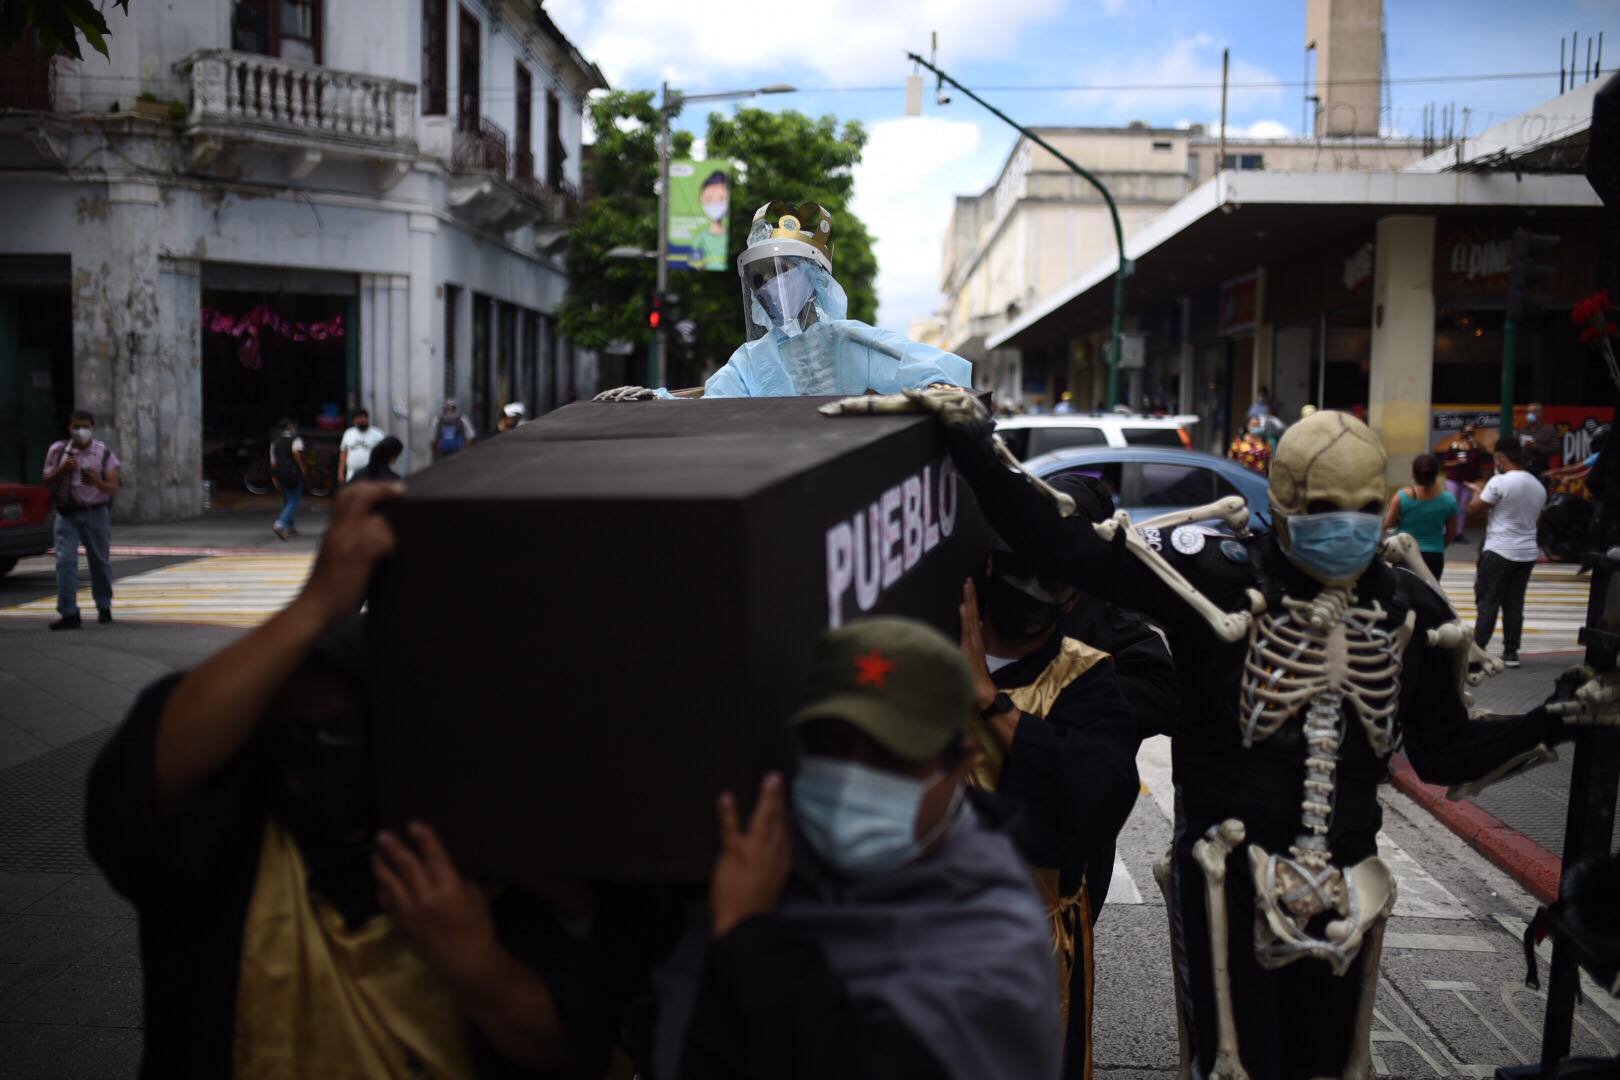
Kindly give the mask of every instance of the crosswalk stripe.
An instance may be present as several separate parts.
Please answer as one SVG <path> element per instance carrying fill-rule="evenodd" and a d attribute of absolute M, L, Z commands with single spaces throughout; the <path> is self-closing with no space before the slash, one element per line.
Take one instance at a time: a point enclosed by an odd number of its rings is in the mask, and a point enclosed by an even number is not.
<path fill-rule="evenodd" d="M 1579 648 L 1578 634 L 1583 625 L 1591 578 L 1579 574 L 1577 566 L 1570 564 L 1538 564 L 1533 570 L 1530 584 L 1526 591 L 1524 634 L 1525 643 L 1535 651 L 1553 651 Z M 1472 563 L 1451 563 L 1446 566 L 1441 583 L 1459 617 L 1467 623 L 1475 623 L 1478 614 L 1474 596 L 1475 568 Z M 1502 630 L 1499 618 L 1496 639 L 1499 645 Z"/>
<path fill-rule="evenodd" d="M 1145 902 L 1142 895 L 1121 855 L 1116 850 L 1107 900 L 1108 904 L 1140 905 Z"/>
<path fill-rule="evenodd" d="M 202 558 L 119 579 L 114 584 L 114 617 L 130 621 L 177 622 L 242 627 L 257 626 L 292 601 L 308 578 L 314 559 L 312 554 L 225 555 Z M 55 597 L 49 597 L 0 610 L 0 618 L 55 617 Z M 86 575 L 82 575 L 78 602 L 82 612 L 95 610 Z"/>

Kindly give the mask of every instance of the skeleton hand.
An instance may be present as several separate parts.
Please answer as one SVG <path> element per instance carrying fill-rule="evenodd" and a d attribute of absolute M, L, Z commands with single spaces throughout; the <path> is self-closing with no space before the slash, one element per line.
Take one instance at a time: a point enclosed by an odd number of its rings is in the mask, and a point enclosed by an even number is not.
<path fill-rule="evenodd" d="M 1583 665 L 1568 669 L 1559 678 L 1555 700 L 1546 706 L 1548 714 L 1561 718 L 1568 725 L 1591 726 L 1620 726 L 1620 671 L 1607 672 L 1600 675 L 1589 667 Z"/>
<path fill-rule="evenodd" d="M 618 402 L 648 400 L 656 398 L 658 394 L 655 390 L 639 386 L 631 385 L 604 391 L 595 396 L 592 400 L 598 402 Z"/>
<path fill-rule="evenodd" d="M 931 387 L 925 390 L 908 388 L 903 391 L 904 396 L 920 410 L 933 413 L 948 425 L 963 425 L 982 428 L 988 431 L 992 423 L 988 412 L 972 391 Z"/>

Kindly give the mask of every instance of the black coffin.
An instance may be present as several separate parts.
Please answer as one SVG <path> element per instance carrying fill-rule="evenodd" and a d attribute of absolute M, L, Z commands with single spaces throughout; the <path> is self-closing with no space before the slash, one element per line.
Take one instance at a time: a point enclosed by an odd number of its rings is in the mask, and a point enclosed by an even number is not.
<path fill-rule="evenodd" d="M 958 483 L 935 420 L 917 415 L 827 418 L 815 411 L 825 398 L 573 404 L 414 475 L 387 511 L 398 537 L 397 551 L 380 570 L 371 596 L 376 768 L 384 821 L 425 820 L 439 829 L 464 870 L 507 877 L 704 880 L 715 848 L 714 798 L 729 787 L 749 806 L 760 775 L 790 758 L 784 719 L 804 701 L 815 639 L 827 625 L 869 613 L 907 613 L 957 637 L 961 583 L 984 558 L 988 534 L 966 483 Z"/>

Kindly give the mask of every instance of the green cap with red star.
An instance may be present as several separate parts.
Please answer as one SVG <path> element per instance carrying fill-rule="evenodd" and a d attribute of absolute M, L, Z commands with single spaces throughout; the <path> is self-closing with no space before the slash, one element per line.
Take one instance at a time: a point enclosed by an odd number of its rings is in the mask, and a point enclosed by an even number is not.
<path fill-rule="evenodd" d="M 958 645 L 925 623 L 903 617 L 871 617 L 825 633 L 819 644 L 811 685 L 812 701 L 789 720 L 791 726 L 822 718 L 840 719 L 858 728 L 899 757 L 916 763 L 936 757 L 964 733 L 974 712 L 973 678 Z"/>

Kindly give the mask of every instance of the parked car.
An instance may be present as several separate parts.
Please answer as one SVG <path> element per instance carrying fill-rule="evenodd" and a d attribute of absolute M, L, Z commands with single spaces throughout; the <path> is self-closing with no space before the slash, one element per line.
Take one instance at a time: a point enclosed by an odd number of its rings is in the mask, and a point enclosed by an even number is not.
<path fill-rule="evenodd" d="M 1046 414 L 998 418 L 995 428 L 1016 456 L 1023 460 L 1070 447 L 1102 447 L 1151 446 L 1192 448 L 1191 428 L 1199 422 L 1196 415 L 1153 417 L 1115 413 L 1091 413 L 1087 414 Z"/>
<path fill-rule="evenodd" d="M 9 572 L 19 559 L 45 553 L 52 548 L 54 525 L 51 493 L 47 488 L 35 485 L 0 482 L 0 576 Z"/>
<path fill-rule="evenodd" d="M 1116 507 L 1127 510 L 1134 522 L 1205 504 L 1234 493 L 1243 497 L 1250 509 L 1250 527 L 1269 523 L 1269 502 L 1266 478 L 1222 457 L 1195 450 L 1150 446 L 1098 447 L 1063 449 L 1033 458 L 1024 463 L 1032 473 L 1049 481 L 1061 475 L 1078 472 L 1101 478 L 1114 494 Z"/>

